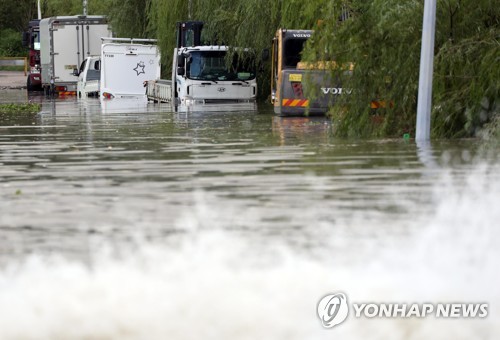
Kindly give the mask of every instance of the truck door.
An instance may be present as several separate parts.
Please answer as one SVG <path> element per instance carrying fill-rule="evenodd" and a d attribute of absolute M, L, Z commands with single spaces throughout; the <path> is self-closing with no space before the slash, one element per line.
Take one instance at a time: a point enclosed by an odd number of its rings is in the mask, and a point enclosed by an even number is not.
<path fill-rule="evenodd" d="M 276 94 L 277 84 L 278 67 L 277 62 L 277 40 L 276 36 L 275 36 L 272 41 L 271 58 L 271 103 L 274 103 Z"/>
<path fill-rule="evenodd" d="M 75 37 L 76 25 L 70 25 L 54 22 L 52 31 L 53 55 L 53 75 L 55 82 L 74 82 L 73 70 L 77 68 L 84 59 L 76 58 L 75 54 L 78 48 L 78 43 Z"/>
<path fill-rule="evenodd" d="M 85 84 L 86 74 L 86 65 L 88 60 L 86 58 L 82 63 L 79 69 L 78 83 L 77 86 L 77 94 L 80 98 L 82 96 L 82 92 L 84 88 Z"/>
<path fill-rule="evenodd" d="M 85 25 L 85 37 L 86 41 L 85 48 L 85 53 L 86 53 L 85 57 L 92 56 L 96 56 L 101 54 L 101 37 L 112 37 L 111 32 L 107 24 L 92 24 L 90 25 Z"/>

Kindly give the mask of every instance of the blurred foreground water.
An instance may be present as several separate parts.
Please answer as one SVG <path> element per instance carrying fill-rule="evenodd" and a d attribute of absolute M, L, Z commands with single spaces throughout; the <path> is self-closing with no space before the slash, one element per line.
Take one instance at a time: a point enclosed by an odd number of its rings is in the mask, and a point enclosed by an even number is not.
<path fill-rule="evenodd" d="M 331 122 L 323 118 L 274 118 L 271 108 L 245 104 L 230 106 L 223 111 L 215 106 L 176 112 L 169 105 L 134 102 L 78 101 L 74 98 L 49 101 L 40 96 L 28 98 L 42 103 L 42 112 L 33 118 L 0 127 L 0 339 L 431 339 L 495 339 L 500 333 L 499 302 L 500 232 L 498 228 L 500 192 L 498 150 L 482 151 L 477 140 L 435 141 L 425 146 L 402 140 L 345 140 L 333 138 Z M 352 302 L 400 303 L 489 302 L 489 316 L 484 319 L 439 319 L 434 317 L 405 319 L 355 318 L 353 312 L 342 325 L 325 331 L 315 313 L 319 298 L 334 292 L 344 292 Z M 20 93 L 9 92 L 10 100 L 24 100 Z"/>

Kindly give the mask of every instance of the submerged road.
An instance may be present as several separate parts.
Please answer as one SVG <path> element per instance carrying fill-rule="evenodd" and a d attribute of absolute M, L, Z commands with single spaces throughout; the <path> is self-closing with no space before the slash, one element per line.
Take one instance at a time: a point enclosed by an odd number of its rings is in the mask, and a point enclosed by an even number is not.
<path fill-rule="evenodd" d="M 500 195 L 500 165 L 497 148 L 483 155 L 476 140 L 433 141 L 424 147 L 405 140 L 352 140 L 335 138 L 331 121 L 322 117 L 276 118 L 269 104 L 174 108 L 169 105 L 125 100 L 79 100 L 75 97 L 48 99 L 42 94 L 28 95 L 26 90 L 0 90 L 0 102 L 40 102 L 42 111 L 35 116 L 14 116 L 0 122 L 0 339 L 197 339 L 238 340 L 261 339 L 406 339 L 493 339 L 499 332 L 499 321 L 500 210 L 496 208 Z M 357 317 L 353 307 L 344 323 L 326 332 L 316 310 L 321 298 L 341 291 L 351 303 L 489 303 L 491 309 L 487 318 L 399 317 L 395 318 Z"/>

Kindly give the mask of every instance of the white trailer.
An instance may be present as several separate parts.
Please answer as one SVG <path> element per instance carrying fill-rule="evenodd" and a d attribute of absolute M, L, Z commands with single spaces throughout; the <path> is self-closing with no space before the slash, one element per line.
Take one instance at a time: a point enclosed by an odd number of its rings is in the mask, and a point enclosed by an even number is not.
<path fill-rule="evenodd" d="M 148 80 L 160 78 L 161 67 L 159 50 L 155 39 L 136 39 L 114 38 L 105 38 L 103 42 L 101 50 L 101 76 L 100 97 L 108 99 L 113 98 L 126 98 L 141 97 L 146 98 L 146 91 L 145 87 Z"/>
<path fill-rule="evenodd" d="M 171 102 L 172 98 L 172 84 L 170 80 L 164 80 L 160 79 L 156 80 L 148 81 L 146 85 L 146 93 L 148 100 L 151 100 L 155 102 L 166 103 Z"/>
<path fill-rule="evenodd" d="M 75 94 L 77 87 L 77 79 L 74 75 L 74 70 L 77 69 L 86 58 L 93 55 L 100 55 L 101 49 L 101 37 L 111 37 L 112 33 L 107 23 L 107 18 L 104 16 L 60 16 L 42 19 L 40 22 L 40 53 L 42 73 L 41 79 L 43 88 L 47 91 L 52 91 L 61 94 Z"/>

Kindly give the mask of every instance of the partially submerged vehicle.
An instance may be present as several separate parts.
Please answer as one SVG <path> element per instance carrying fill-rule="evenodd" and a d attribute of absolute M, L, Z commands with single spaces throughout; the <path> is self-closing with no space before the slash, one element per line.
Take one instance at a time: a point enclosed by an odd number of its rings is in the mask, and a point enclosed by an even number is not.
<path fill-rule="evenodd" d="M 88 57 L 81 65 L 79 69 L 74 71 L 74 75 L 78 77 L 78 81 L 77 92 L 79 97 L 83 98 L 91 96 L 99 97 L 107 99 L 116 98 L 146 98 L 145 86 L 145 82 L 149 79 L 160 76 L 160 54 L 155 40 L 150 39 L 102 38 L 101 56 L 96 56 Z"/>
<path fill-rule="evenodd" d="M 127 98 L 142 97 L 146 98 L 146 91 L 145 87 L 148 80 L 159 78 L 161 69 L 160 61 L 161 59 L 159 50 L 155 39 L 137 39 L 115 38 L 104 38 L 101 50 L 101 72 L 100 97 L 108 99 L 113 98 Z"/>
<path fill-rule="evenodd" d="M 201 39 L 201 33 L 204 23 L 197 21 L 177 22 L 177 43 L 173 53 L 172 76 L 171 81 L 157 79 L 148 82 L 148 98 L 155 101 L 171 101 L 176 104 L 186 105 L 203 103 L 230 103 L 255 101 L 257 93 L 255 58 L 253 51 L 246 49 L 237 49 L 222 45 L 203 45 Z M 232 62 L 228 63 L 228 57 L 232 57 Z"/>
<path fill-rule="evenodd" d="M 310 115 L 324 115 L 337 100 L 339 96 L 348 95 L 351 89 L 343 89 L 340 81 L 331 76 L 331 67 L 338 67 L 332 61 L 312 63 L 302 62 L 302 52 L 307 41 L 313 34 L 313 30 L 299 30 L 277 29 L 272 44 L 271 63 L 271 102 L 277 115 L 285 116 Z M 345 72 L 352 72 L 352 63 L 346 67 Z M 309 92 L 314 92 L 314 99 L 306 97 Z M 269 59 L 268 55 L 262 59 Z"/>
<path fill-rule="evenodd" d="M 77 89 L 77 94 L 79 98 L 94 97 L 99 97 L 100 83 L 101 74 L 100 72 L 101 56 L 92 56 L 85 59 L 81 65 L 79 70 L 75 70 L 74 75 L 78 76 Z"/>
<path fill-rule="evenodd" d="M 63 95 L 72 95 L 76 94 L 77 86 L 77 81 L 74 76 L 74 69 L 77 69 L 87 57 L 92 56 L 99 55 L 101 50 L 101 37 L 109 37 L 112 35 L 106 16 L 83 16 L 65 16 L 44 18 L 39 22 L 40 32 L 41 85 L 47 93 L 57 93 Z"/>
<path fill-rule="evenodd" d="M 23 32 L 23 45 L 28 49 L 29 53 L 28 58 L 28 62 L 29 66 L 27 80 L 27 91 L 41 90 L 41 77 L 40 44 L 40 31 L 39 27 L 40 19 L 34 19 L 29 21 L 28 27 L 27 31 Z"/>

